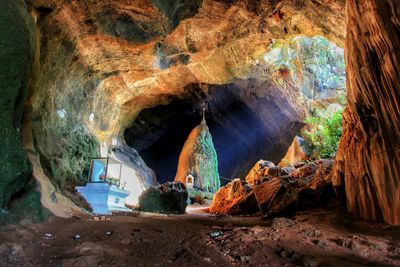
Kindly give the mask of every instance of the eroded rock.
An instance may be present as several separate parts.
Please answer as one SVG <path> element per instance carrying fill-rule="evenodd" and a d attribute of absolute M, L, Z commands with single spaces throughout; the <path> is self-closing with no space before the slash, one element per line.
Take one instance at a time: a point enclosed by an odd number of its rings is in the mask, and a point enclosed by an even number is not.
<path fill-rule="evenodd" d="M 351 213 L 367 220 L 384 221 L 390 224 L 400 224 L 400 182 L 399 178 L 400 154 L 399 144 L 400 136 L 400 111 L 399 107 L 400 99 L 399 89 L 400 73 L 400 50 L 399 21 L 391 19 L 400 17 L 400 5 L 398 0 L 367 0 L 363 1 L 346 1 L 348 19 L 346 49 L 351 52 L 346 54 L 346 68 L 348 80 L 348 106 L 343 115 L 344 127 L 337 154 L 333 182 L 336 189 L 342 196 L 347 203 L 347 209 Z"/>
<path fill-rule="evenodd" d="M 291 175 L 283 175 L 272 178 L 271 176 L 264 176 L 265 166 L 270 163 L 262 164 L 266 161 L 259 161 L 250 172 L 251 177 L 269 177 L 268 179 L 260 180 L 255 184 L 248 184 L 238 179 L 236 179 L 226 186 L 222 187 L 217 193 L 213 200 L 210 212 L 214 213 L 237 214 L 248 214 L 244 208 L 250 209 L 253 211 L 261 211 L 265 218 L 272 218 L 278 216 L 290 216 L 298 210 L 302 210 L 316 207 L 324 204 L 331 199 L 336 197 L 332 186 L 331 175 L 333 160 L 325 159 L 309 163 L 291 173 Z M 270 165 L 272 169 L 278 167 Z"/>
<path fill-rule="evenodd" d="M 158 213 L 173 214 L 184 214 L 187 206 L 188 194 L 186 188 L 183 183 L 177 182 L 168 182 L 157 187 L 151 186 L 139 196 L 139 206 L 141 211 Z"/>
<path fill-rule="evenodd" d="M 299 162 L 305 161 L 310 159 L 309 153 L 306 149 L 302 143 L 303 143 L 303 139 L 299 136 L 295 136 L 292 143 L 288 149 L 285 155 L 282 159 L 278 165 L 279 166 L 281 167 L 294 165 Z"/>
<path fill-rule="evenodd" d="M 255 213 L 259 211 L 258 205 L 253 191 L 251 187 L 244 182 L 239 179 L 235 179 L 225 186 L 220 189 L 215 195 L 210 207 L 210 213 L 223 214 L 235 215 L 246 214 L 251 214 Z"/>
<path fill-rule="evenodd" d="M 248 184 L 253 185 L 257 184 L 261 182 L 266 179 L 268 180 L 270 178 L 266 177 L 272 174 L 276 175 L 277 177 L 279 171 L 273 162 L 268 161 L 264 160 L 259 160 L 254 166 L 247 175 L 245 179 Z"/>

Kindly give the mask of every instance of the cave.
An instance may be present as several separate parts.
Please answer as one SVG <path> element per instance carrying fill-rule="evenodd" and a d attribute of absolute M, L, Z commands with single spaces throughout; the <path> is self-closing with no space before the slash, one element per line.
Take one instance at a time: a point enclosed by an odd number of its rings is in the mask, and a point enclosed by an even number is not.
<path fill-rule="evenodd" d="M 294 108 L 281 96 L 272 95 L 261 99 L 251 95 L 269 84 L 261 84 L 251 90 L 248 86 L 255 87 L 256 81 L 247 81 L 245 86 L 236 84 L 220 85 L 214 85 L 194 84 L 187 87 L 184 98 L 174 99 L 168 104 L 143 110 L 138 116 L 132 126 L 126 129 L 124 135 L 127 144 L 138 151 L 142 158 L 156 173 L 160 183 L 173 180 L 175 176 L 180 152 L 191 130 L 200 123 L 204 106 L 205 108 L 205 117 L 213 139 L 218 157 L 220 177 L 223 185 L 234 178 L 245 175 L 258 159 L 267 158 L 278 163 L 283 156 L 293 139 L 303 126 L 303 122 L 287 116 L 288 112 L 295 112 Z M 259 115 L 268 112 L 268 121 Z M 285 129 L 283 133 L 276 134 L 275 129 Z M 268 90 L 274 91 L 274 87 Z"/>
<path fill-rule="evenodd" d="M 117 0 L 0 0 L 0 7 L 0 163 L 0 266 L 133 266 L 400 266 L 400 9 L 399 0 Z"/>

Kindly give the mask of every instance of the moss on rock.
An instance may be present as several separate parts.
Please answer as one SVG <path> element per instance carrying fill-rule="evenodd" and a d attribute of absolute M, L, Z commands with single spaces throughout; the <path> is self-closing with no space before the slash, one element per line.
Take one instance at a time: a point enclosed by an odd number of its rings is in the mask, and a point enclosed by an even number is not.
<path fill-rule="evenodd" d="M 22 191 L 15 195 L 9 204 L 7 210 L 0 210 L 0 224 L 16 223 L 22 220 L 29 220 L 32 222 L 41 222 L 45 220 L 49 215 L 42 207 L 41 203 L 41 199 L 40 192 L 37 190 L 36 185 L 31 179 L 26 185 Z"/>
<path fill-rule="evenodd" d="M 31 65 L 33 46 L 32 36 L 26 24 L 27 11 L 20 1 L 5 0 L 0 2 L 0 95 L 0 139 L 2 143 L 0 147 L 0 171 L 1 175 L 0 182 L 0 207 L 6 206 L 13 194 L 23 189 L 31 174 L 31 167 L 21 141 L 21 131 L 22 119 L 27 92 L 27 82 L 28 72 Z"/>

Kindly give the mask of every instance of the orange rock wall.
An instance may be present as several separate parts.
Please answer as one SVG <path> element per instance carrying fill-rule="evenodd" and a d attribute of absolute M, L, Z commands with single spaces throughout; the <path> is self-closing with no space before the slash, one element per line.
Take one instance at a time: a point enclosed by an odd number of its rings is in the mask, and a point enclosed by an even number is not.
<path fill-rule="evenodd" d="M 344 114 L 344 129 L 336 159 L 336 165 L 333 183 L 339 193 L 346 196 L 348 211 L 364 219 L 378 221 L 382 220 L 390 224 L 400 224 L 400 56 L 400 2 L 396 0 L 347 0 L 347 6 L 348 24 L 347 29 L 346 52 L 347 83 L 348 93 L 348 107 Z"/>

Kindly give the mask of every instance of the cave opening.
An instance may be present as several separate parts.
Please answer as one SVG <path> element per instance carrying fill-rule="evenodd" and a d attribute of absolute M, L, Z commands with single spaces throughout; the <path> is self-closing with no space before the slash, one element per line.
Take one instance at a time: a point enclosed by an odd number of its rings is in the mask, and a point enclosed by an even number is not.
<path fill-rule="evenodd" d="M 248 94 L 249 84 L 255 90 L 268 86 L 268 84 L 259 84 L 255 81 L 250 80 L 245 84 L 209 85 L 204 90 L 204 85 L 194 84 L 187 86 L 185 98 L 175 98 L 168 104 L 146 109 L 141 112 L 131 127 L 125 130 L 124 136 L 128 145 L 136 149 L 145 162 L 156 172 L 158 182 L 162 183 L 173 180 L 175 176 L 180 152 L 191 130 L 201 122 L 203 106 L 206 105 L 205 117 L 209 128 L 218 157 L 220 175 L 222 184 L 226 184 L 231 179 L 237 177 L 243 177 L 259 158 L 268 158 L 277 162 L 284 154 L 287 147 L 303 125 L 302 123 L 287 116 L 291 106 L 283 96 L 271 94 L 267 97 L 258 97 L 253 94 Z M 286 131 L 277 137 L 273 130 L 284 126 Z M 264 110 L 268 110 L 271 126 L 266 118 L 259 114 Z M 286 106 L 286 111 L 281 107 Z"/>
<path fill-rule="evenodd" d="M 256 61 L 256 66 L 251 77 L 223 85 L 201 84 L 191 84 L 186 86 L 183 94 L 171 98 L 169 103 L 145 109 L 138 116 L 131 127 L 125 130 L 124 135 L 127 144 L 138 151 L 143 160 L 154 170 L 160 183 L 173 180 L 175 176 L 180 152 L 191 130 L 201 122 L 203 105 L 206 105 L 206 119 L 217 153 L 222 186 L 234 178 L 243 178 L 258 160 L 267 159 L 277 164 L 282 158 L 296 135 L 300 135 L 300 132 L 305 125 L 304 120 L 308 114 L 325 109 L 331 104 L 340 102 L 340 98 L 344 98 L 345 90 L 344 50 L 320 36 L 312 37 L 298 36 L 287 40 L 275 40 L 261 59 Z"/>

